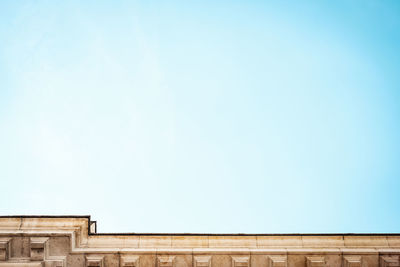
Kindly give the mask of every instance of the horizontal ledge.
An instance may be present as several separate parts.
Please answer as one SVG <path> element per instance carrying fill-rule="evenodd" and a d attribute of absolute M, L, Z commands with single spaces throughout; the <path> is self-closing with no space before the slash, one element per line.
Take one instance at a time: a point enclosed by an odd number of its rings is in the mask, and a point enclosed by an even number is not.
<path fill-rule="evenodd" d="M 281 237 L 290 236 L 321 236 L 319 237 L 328 236 L 399 236 L 400 238 L 400 233 L 253 233 L 255 234 L 247 233 L 137 233 L 134 232 L 130 233 L 89 233 L 90 236 L 267 236 L 278 237 L 283 236 Z"/>
<path fill-rule="evenodd" d="M 143 248 L 77 248 L 72 251 L 72 253 L 108 253 L 135 254 L 185 254 L 202 255 L 223 254 L 236 255 L 243 254 L 250 255 L 248 254 L 257 255 L 323 255 L 327 254 L 344 255 L 349 254 L 366 255 L 364 254 L 373 255 L 383 253 L 400 254 L 400 249 L 383 250 L 375 249 L 302 249 L 262 249 L 234 248 L 221 248 L 217 249 L 211 248 L 150 248 L 147 249 Z"/>
<path fill-rule="evenodd" d="M 140 233 L 136 232 L 118 233 L 93 233 L 89 232 L 88 235 L 91 236 L 135 236 L 139 235 L 146 236 L 151 236 L 155 235 L 160 236 L 173 236 L 177 235 L 182 236 L 399 236 L 400 238 L 400 233 L 153 233 Z M 10 219 L 76 219 L 85 219 L 89 228 L 91 223 L 97 222 L 91 220 L 91 215 L 0 215 L 0 221 Z"/>

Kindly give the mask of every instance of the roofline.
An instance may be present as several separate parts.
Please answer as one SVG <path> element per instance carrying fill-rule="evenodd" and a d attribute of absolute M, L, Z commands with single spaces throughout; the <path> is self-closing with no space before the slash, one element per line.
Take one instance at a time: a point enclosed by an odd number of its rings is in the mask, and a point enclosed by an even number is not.
<path fill-rule="evenodd" d="M 0 215 L 0 218 L 85 218 L 90 219 L 91 217 L 91 215 Z"/>
<path fill-rule="evenodd" d="M 129 233 L 92 233 L 89 231 L 88 235 L 91 236 L 400 236 L 400 233 L 256 233 L 252 234 L 248 233 L 139 233 L 133 232 Z M 90 224 L 97 222 L 91 220 L 91 215 L 0 215 L 0 219 L 5 218 L 22 218 L 20 219 L 29 218 L 63 218 L 67 219 L 70 218 L 87 219 L 88 223 L 88 229 L 90 229 Z"/>

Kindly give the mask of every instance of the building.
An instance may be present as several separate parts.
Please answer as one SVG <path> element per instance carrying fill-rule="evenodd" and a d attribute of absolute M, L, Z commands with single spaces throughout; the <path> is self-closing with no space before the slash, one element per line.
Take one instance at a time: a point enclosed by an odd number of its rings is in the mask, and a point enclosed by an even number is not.
<path fill-rule="evenodd" d="M 90 220 L 90 216 L 2 216 L 0 220 L 0 267 L 63 267 L 67 266 L 78 267 L 94 266 L 111 267 L 139 267 L 240 267 L 380 267 L 393 267 L 400 266 L 399 260 L 400 250 L 400 234 L 259 234 L 255 235 L 235 234 L 96 234 L 96 222 Z"/>

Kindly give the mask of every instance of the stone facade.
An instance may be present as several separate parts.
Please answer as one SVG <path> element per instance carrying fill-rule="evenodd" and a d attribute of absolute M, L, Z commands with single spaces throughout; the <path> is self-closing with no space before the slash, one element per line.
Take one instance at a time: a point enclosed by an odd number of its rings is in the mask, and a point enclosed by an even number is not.
<path fill-rule="evenodd" d="M 96 223 L 91 221 L 89 217 L 76 216 L 62 217 L 37 217 L 20 216 L 16 217 L 0 217 L 0 267 L 63 267 L 67 266 L 78 267 L 195 267 L 340 267 L 400 267 L 400 234 L 381 234 L 359 235 L 355 234 L 281 235 L 245 235 L 185 234 L 100 234 L 96 233 Z"/>

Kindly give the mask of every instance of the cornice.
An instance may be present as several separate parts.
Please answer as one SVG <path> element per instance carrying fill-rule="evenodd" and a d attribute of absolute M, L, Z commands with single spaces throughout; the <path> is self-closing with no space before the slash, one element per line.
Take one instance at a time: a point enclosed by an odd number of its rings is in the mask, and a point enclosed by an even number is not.
<path fill-rule="evenodd" d="M 113 253 L 160 254 L 164 253 L 202 255 L 222 254 L 241 255 L 255 255 L 259 254 L 278 255 L 294 255 L 298 254 L 317 255 L 325 254 L 356 255 L 400 254 L 400 234 L 190 234 L 144 233 L 104 234 L 96 233 L 95 223 L 91 221 L 90 216 L 0 216 L 0 237 L 5 237 L 22 235 L 37 236 L 71 236 L 71 253 Z"/>

